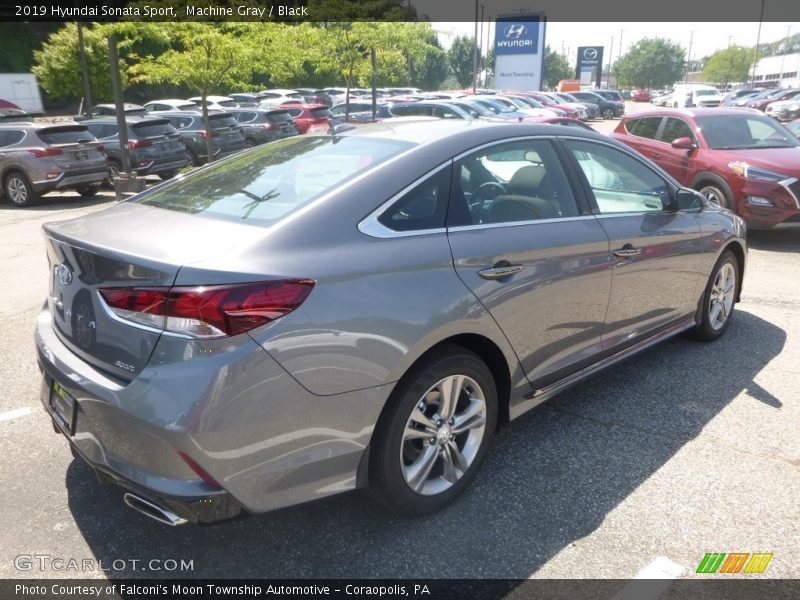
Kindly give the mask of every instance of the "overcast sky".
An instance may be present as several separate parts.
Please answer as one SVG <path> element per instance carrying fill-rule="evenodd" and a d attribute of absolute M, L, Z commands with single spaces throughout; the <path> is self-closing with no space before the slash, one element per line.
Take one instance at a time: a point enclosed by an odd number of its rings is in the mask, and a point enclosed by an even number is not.
<path fill-rule="evenodd" d="M 663 37 L 679 44 L 688 51 L 691 39 L 691 58 L 700 58 L 732 44 L 755 46 L 759 23 L 692 23 L 688 22 L 668 23 L 638 23 L 633 22 L 611 23 L 547 22 L 546 43 L 557 52 L 566 51 L 570 64 L 575 62 L 577 46 L 604 46 L 604 62 L 607 63 L 613 37 L 612 62 L 620 56 L 620 36 L 622 40 L 622 53 L 626 52 L 634 43 L 646 37 Z M 761 43 L 783 40 L 788 34 L 800 33 L 800 23 L 764 22 L 761 28 Z M 451 41 L 457 35 L 474 35 L 474 23 L 450 23 L 436 22 L 432 25 L 440 33 L 439 37 L 442 44 L 448 48 Z M 494 22 L 489 28 L 484 24 L 482 48 L 486 46 L 487 28 L 491 45 L 494 35 Z"/>

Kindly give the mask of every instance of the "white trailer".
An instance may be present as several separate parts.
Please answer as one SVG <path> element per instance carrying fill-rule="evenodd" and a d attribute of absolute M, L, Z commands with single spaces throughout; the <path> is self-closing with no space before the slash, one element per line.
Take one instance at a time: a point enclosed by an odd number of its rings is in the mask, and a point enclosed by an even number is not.
<path fill-rule="evenodd" d="M 20 108 L 29 112 L 44 112 L 40 90 L 35 75 L 28 73 L 0 73 L 0 99 L 9 101 L 19 106 Z"/>

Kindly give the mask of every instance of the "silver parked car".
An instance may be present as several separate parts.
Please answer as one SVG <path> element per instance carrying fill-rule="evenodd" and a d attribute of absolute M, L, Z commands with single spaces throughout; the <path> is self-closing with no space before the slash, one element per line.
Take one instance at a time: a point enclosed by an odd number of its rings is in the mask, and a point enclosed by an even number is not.
<path fill-rule="evenodd" d="M 108 178 L 107 159 L 103 146 L 85 125 L 67 121 L 56 124 L 27 122 L 0 123 L 0 180 L 2 187 L 0 194 L 14 205 L 19 207 L 28 206 L 45 193 L 59 190 L 75 190 L 82 196 L 92 196 L 97 193 L 102 182 Z"/>
<path fill-rule="evenodd" d="M 415 514 L 437 510 L 452 501 L 473 479 L 496 429 L 577 381 L 678 333 L 691 332 L 703 341 L 718 338 L 728 326 L 740 292 L 746 253 L 744 222 L 730 212 L 710 204 L 632 150 L 598 133 L 553 125 L 445 120 L 371 125 L 340 133 L 291 137 L 229 157 L 88 216 L 45 225 L 50 293 L 34 334 L 43 375 L 40 397 L 56 428 L 104 480 L 122 485 L 128 505 L 166 524 L 215 521 L 245 512 L 258 513 L 365 486 L 394 510 Z"/>

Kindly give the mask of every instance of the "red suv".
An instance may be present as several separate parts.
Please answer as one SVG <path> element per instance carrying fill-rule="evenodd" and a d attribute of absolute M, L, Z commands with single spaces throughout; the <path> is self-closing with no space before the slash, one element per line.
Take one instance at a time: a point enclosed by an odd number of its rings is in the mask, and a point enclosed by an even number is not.
<path fill-rule="evenodd" d="M 308 133 L 309 128 L 327 128 L 328 121 L 333 115 L 328 107 L 320 104 L 316 105 L 294 105 L 285 103 L 285 107 L 295 121 L 296 128 L 300 134 Z"/>
<path fill-rule="evenodd" d="M 800 140 L 776 120 L 749 109 L 723 108 L 695 108 L 691 109 L 668 109 L 638 113 L 624 118 L 613 133 L 613 137 L 635 149 L 668 172 L 683 185 L 701 191 L 710 201 L 733 210 L 748 222 L 751 228 L 800 228 Z"/>

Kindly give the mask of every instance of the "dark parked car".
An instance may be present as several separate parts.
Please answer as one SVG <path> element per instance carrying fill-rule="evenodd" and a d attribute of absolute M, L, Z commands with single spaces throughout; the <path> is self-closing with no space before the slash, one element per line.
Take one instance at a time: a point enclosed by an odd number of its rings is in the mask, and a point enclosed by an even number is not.
<path fill-rule="evenodd" d="M 321 104 L 330 107 L 335 104 L 331 95 L 323 91 L 324 90 L 305 88 L 297 88 L 295 91 L 301 94 L 304 102 L 308 104 Z"/>
<path fill-rule="evenodd" d="M 250 109 L 232 109 L 228 111 L 238 123 L 245 138 L 245 147 L 250 147 L 299 134 L 293 119 L 286 109 L 273 109 L 269 110 L 252 108 Z"/>
<path fill-rule="evenodd" d="M 257 107 L 263 97 L 259 94 L 254 92 L 244 92 L 242 93 L 234 93 L 228 94 L 228 97 L 232 99 L 240 108 L 248 108 Z"/>
<path fill-rule="evenodd" d="M 206 130 L 201 113 L 187 111 L 183 112 L 176 111 L 159 113 L 160 117 L 166 118 L 180 133 L 187 149 L 187 156 L 193 165 L 198 166 L 208 161 L 207 138 L 212 137 L 213 155 L 215 159 L 221 158 L 229 154 L 245 149 L 246 143 L 242 130 L 233 116 L 226 112 L 208 113 L 210 130 Z"/>
<path fill-rule="evenodd" d="M 335 135 L 296 136 L 249 150 L 81 218 L 44 225 L 49 291 L 35 328 L 44 408 L 75 454 L 101 474 L 101 481 L 122 484 L 128 506 L 169 525 L 220 520 L 244 512 L 259 513 L 367 486 L 392 509 L 411 514 L 429 513 L 450 503 L 473 481 L 496 429 L 575 383 L 682 331 L 709 342 L 725 334 L 739 296 L 746 255 L 744 222 L 678 183 L 639 154 L 599 133 L 553 125 L 446 120 L 368 125 Z"/>
<path fill-rule="evenodd" d="M 625 111 L 625 105 L 623 101 L 617 101 L 606 98 L 598 93 L 590 91 L 578 91 L 576 92 L 570 92 L 570 96 L 574 97 L 580 102 L 584 101 L 593 103 L 598 106 L 600 116 L 604 119 L 610 119 L 623 116 Z"/>
<path fill-rule="evenodd" d="M 654 161 L 682 184 L 700 191 L 712 202 L 735 211 L 753 228 L 800 228 L 800 141 L 787 129 L 775 120 L 748 109 L 725 108 L 667 109 L 632 115 L 622 120 L 612 135 Z"/>
<path fill-rule="evenodd" d="M 129 154 L 132 169 L 140 176 L 151 174 L 158 175 L 162 180 L 174 177 L 178 171 L 189 163 L 186 148 L 179 133 L 166 118 L 151 116 L 144 118 L 130 117 L 126 119 Z M 104 145 L 108 158 L 108 169 L 112 180 L 122 169 L 122 153 L 117 122 L 116 118 L 106 117 L 83 121 L 86 126 Z"/>
<path fill-rule="evenodd" d="M 107 116 L 114 116 L 117 114 L 116 105 L 111 103 L 107 103 L 105 104 L 99 104 L 93 107 L 92 108 L 89 115 L 80 115 L 75 117 L 76 122 L 92 118 Z M 147 114 L 147 110 L 143 106 L 133 103 L 123 103 L 123 109 L 126 116 L 144 116 Z"/>
<path fill-rule="evenodd" d="M 59 190 L 75 190 L 82 196 L 92 196 L 99 190 L 100 186 L 108 177 L 106 156 L 102 145 L 83 124 L 66 122 L 42 124 L 29 122 L 0 123 L 0 180 L 2 187 L 0 194 L 16 206 L 28 206 L 44 193 Z"/>
<path fill-rule="evenodd" d="M 598 90 L 592 90 L 597 94 L 606 99 L 615 102 L 623 102 L 624 104 L 625 99 L 622 94 L 618 91 L 612 90 L 607 90 L 602 89 Z"/>

